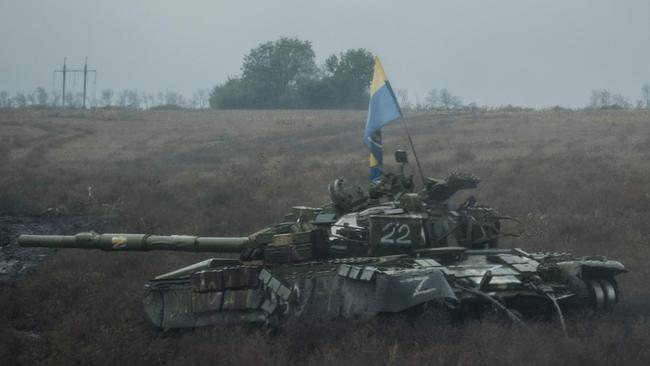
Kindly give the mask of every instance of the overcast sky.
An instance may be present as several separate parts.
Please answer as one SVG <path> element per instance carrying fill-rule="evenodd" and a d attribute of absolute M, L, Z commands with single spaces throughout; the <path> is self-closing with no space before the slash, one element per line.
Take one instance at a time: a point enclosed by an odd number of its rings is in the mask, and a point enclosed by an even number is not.
<path fill-rule="evenodd" d="M 539 107 L 561 105 L 573 107 L 586 105 L 591 89 L 602 88 L 629 96 L 633 102 L 639 98 L 641 85 L 650 82 L 650 0 L 494 0 L 416 1 L 376 0 L 372 1 L 342 0 L 312 1 L 307 0 L 171 1 L 120 0 L 102 1 L 80 0 L 0 0 L 0 90 L 31 91 L 40 85 L 52 89 L 52 69 L 60 68 L 64 56 L 68 57 L 69 67 L 80 67 L 86 54 L 91 67 L 98 69 L 97 96 L 102 88 L 160 91 L 173 90 L 189 95 L 199 88 L 208 88 L 239 72 L 243 55 L 260 43 L 284 36 L 295 37 L 311 41 L 320 64 L 328 55 L 352 48 L 364 48 L 379 55 L 394 89 L 409 89 L 409 97 L 424 99 L 427 89 L 447 88 L 467 102 L 475 102 L 480 105 L 521 105 Z M 73 88 L 80 90 L 80 78 Z"/>

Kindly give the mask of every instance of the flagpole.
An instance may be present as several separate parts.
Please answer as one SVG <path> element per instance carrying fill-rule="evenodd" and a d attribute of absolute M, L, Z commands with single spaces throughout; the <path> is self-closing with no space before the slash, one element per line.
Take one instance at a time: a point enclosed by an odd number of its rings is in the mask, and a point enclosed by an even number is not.
<path fill-rule="evenodd" d="M 408 137 L 409 143 L 413 152 L 414 156 L 418 169 L 422 182 L 424 188 L 426 185 L 425 178 L 423 172 L 414 144 L 407 125 L 405 120 L 400 110 L 400 118 L 404 126 L 405 130 L 406 133 Z"/>

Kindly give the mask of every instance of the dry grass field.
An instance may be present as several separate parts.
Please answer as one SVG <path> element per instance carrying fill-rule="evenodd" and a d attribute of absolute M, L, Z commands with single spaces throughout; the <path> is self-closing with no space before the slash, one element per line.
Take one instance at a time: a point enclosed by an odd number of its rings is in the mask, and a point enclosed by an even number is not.
<path fill-rule="evenodd" d="M 620 277 L 623 297 L 614 315 L 594 320 L 568 319 L 570 337 L 565 339 L 556 323 L 533 323 L 529 332 L 495 320 L 471 321 L 460 327 L 447 326 L 432 318 L 411 325 L 398 317 L 351 324 L 343 322 L 307 322 L 274 337 L 242 327 L 214 328 L 184 333 L 160 333 L 145 322 L 140 303 L 143 283 L 153 276 L 206 257 L 199 254 L 159 253 L 108 253 L 71 250 L 57 252 L 15 287 L 0 287 L 0 364 L 121 365 L 125 364 L 158 365 L 212 364 L 223 365 L 275 364 L 343 365 L 348 364 L 401 365 L 576 365 L 650 364 L 650 111 L 621 111 L 466 112 L 454 114 L 431 112 L 406 116 L 426 174 L 441 177 L 453 170 L 471 171 L 483 179 L 479 189 L 473 192 L 479 200 L 523 221 L 525 232 L 522 237 L 503 242 L 527 250 L 547 250 L 606 255 L 623 261 L 631 272 Z M 113 230 L 164 234 L 243 235 L 276 221 L 294 205 L 319 205 L 327 201 L 327 183 L 341 175 L 362 183 L 367 178 L 367 153 L 361 142 L 366 113 L 353 111 L 117 111 L 1 110 L 0 115 L 0 215 L 33 215 L 54 207 L 60 212 L 79 212 L 110 217 Z M 400 123 L 384 128 L 385 167 L 393 169 L 392 149 L 409 147 Z"/>

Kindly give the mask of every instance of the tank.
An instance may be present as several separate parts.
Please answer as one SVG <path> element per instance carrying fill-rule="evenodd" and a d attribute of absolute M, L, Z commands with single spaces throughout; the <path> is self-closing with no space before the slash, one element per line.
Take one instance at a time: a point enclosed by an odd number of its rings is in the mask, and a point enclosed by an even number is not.
<path fill-rule="evenodd" d="M 426 179 L 421 190 L 416 190 L 413 177 L 403 174 L 408 158 L 403 150 L 394 155 L 401 168 L 399 173 L 388 173 L 367 189 L 339 177 L 327 187 L 332 201 L 320 207 L 297 206 L 280 222 L 245 237 L 201 237 L 180 235 L 116 234 L 81 233 L 73 236 L 43 235 L 21 235 L 18 240 L 21 246 L 32 247 L 99 249 L 106 251 L 136 251 L 165 250 L 230 254 L 224 258 L 212 258 L 157 276 L 144 286 L 144 312 L 151 323 L 160 329 L 191 328 L 222 324 L 254 323 L 277 328 L 293 319 L 316 318 L 366 319 L 380 315 L 399 314 L 419 315 L 426 310 L 449 312 L 454 320 L 494 312 L 520 323 L 529 318 L 558 317 L 562 323 L 565 312 L 575 310 L 595 314 L 612 312 L 620 297 L 616 276 L 627 271 L 620 262 L 601 256 L 579 257 L 566 253 L 531 253 L 515 248 L 499 248 L 499 239 L 507 234 L 501 230 L 501 223 L 509 218 L 471 197 L 458 204 L 450 200 L 458 191 L 477 187 L 479 179 L 471 174 L 453 173 L 444 179 Z"/>

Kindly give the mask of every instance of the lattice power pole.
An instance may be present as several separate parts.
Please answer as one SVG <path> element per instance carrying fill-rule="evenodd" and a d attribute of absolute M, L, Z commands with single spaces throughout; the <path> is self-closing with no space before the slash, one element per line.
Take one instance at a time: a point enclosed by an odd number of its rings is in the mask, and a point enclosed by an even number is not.
<path fill-rule="evenodd" d="M 86 56 L 83 69 L 74 70 L 68 70 L 66 64 L 66 60 L 65 56 L 64 58 L 63 66 L 61 70 L 55 70 L 54 73 L 62 73 L 62 99 L 61 104 L 63 108 L 65 105 L 66 79 L 66 75 L 69 73 L 83 73 L 83 108 L 85 109 L 86 105 L 87 85 L 87 77 L 88 73 L 95 73 L 95 78 L 96 76 L 97 70 L 88 70 L 87 58 Z"/>

